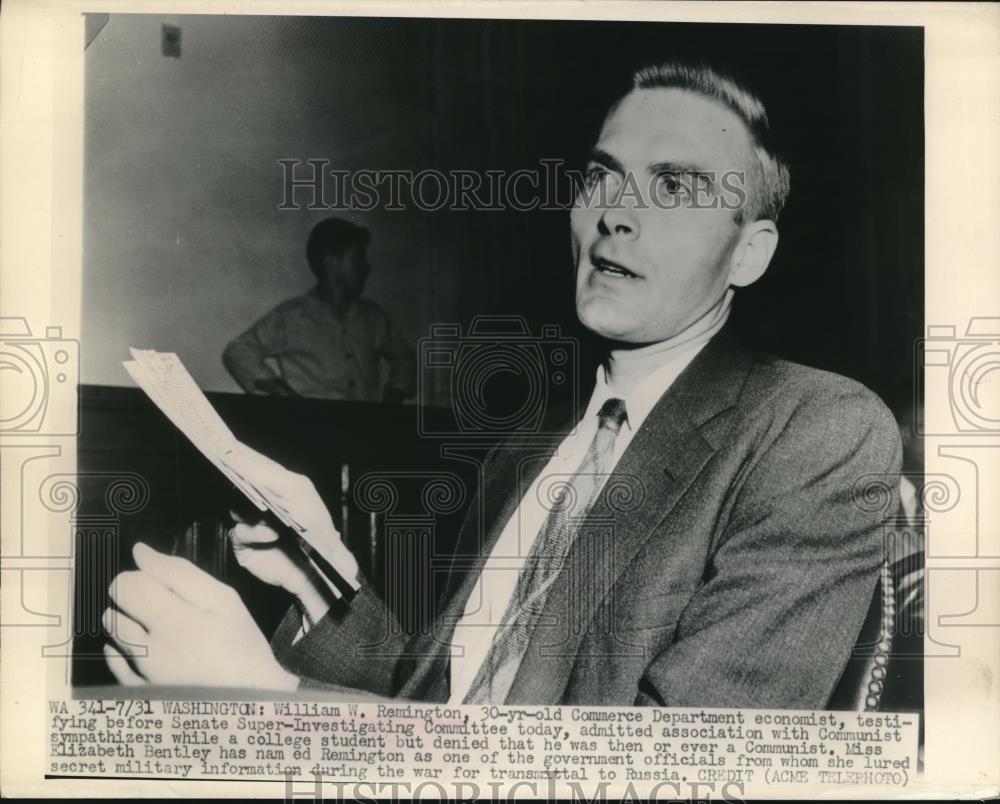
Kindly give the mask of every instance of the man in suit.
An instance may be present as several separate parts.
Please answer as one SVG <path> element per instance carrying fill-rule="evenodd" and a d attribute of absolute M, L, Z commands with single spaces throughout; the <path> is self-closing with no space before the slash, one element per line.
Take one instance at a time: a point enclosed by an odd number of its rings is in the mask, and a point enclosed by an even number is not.
<path fill-rule="evenodd" d="M 238 674 L 241 686 L 346 686 L 385 696 L 471 703 L 666 705 L 809 708 L 825 706 L 842 673 L 869 607 L 882 560 L 881 513 L 864 504 L 864 490 L 873 478 L 891 492 L 900 461 L 899 437 L 892 417 L 872 393 L 851 380 L 747 351 L 725 328 L 735 289 L 759 279 L 777 247 L 777 219 L 788 192 L 788 169 L 769 145 L 765 107 L 747 88 L 707 67 L 668 63 L 638 71 L 632 88 L 608 112 L 571 217 L 578 316 L 609 345 L 592 397 L 582 415 L 565 421 L 567 436 L 553 445 L 511 441 L 495 449 L 482 465 L 480 491 L 465 520 L 433 629 L 410 639 L 400 634 L 386 608 L 366 584 L 350 604 L 333 600 L 309 566 L 266 524 L 242 523 L 232 533 L 238 559 L 255 575 L 290 590 L 297 599 L 268 647 L 240 604 L 223 587 L 182 562 L 139 548 L 139 573 L 124 573 L 114 596 L 121 612 L 108 615 L 109 632 L 123 635 L 107 655 L 122 682 L 228 683 Z M 246 470 L 300 508 L 316 511 L 309 482 L 249 453 Z M 198 656 L 164 621 L 165 606 L 197 623 Z M 148 657 L 130 656 L 129 637 L 150 647 Z M 239 648 L 239 672 L 231 668 L 235 635 L 250 648 Z M 316 534 L 333 527 L 320 511 L 313 519 Z M 218 682 L 208 668 L 228 659 L 224 680 Z M 737 187 L 740 204 L 730 204 L 725 188 Z"/>

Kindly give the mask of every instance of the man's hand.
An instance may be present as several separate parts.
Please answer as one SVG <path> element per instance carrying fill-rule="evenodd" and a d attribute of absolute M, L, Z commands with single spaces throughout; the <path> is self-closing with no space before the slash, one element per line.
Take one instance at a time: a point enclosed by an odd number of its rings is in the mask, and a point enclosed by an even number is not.
<path fill-rule="evenodd" d="M 283 538 L 279 531 L 263 520 L 253 522 L 243 518 L 244 514 L 231 509 L 230 516 L 235 523 L 228 533 L 236 560 L 245 569 L 257 578 L 267 584 L 280 587 L 293 594 L 297 595 L 310 585 L 309 566 L 306 556 L 291 537 Z"/>
<path fill-rule="evenodd" d="M 283 466 L 242 443 L 238 443 L 232 453 L 226 457 L 230 465 L 259 490 L 266 493 L 267 497 L 292 517 L 303 528 L 303 534 L 310 543 L 323 545 L 331 551 L 337 554 L 338 560 L 344 563 L 352 576 L 356 576 L 358 572 L 357 562 L 340 540 L 340 535 L 335 527 L 324 502 L 307 476 L 290 471 Z"/>
<path fill-rule="evenodd" d="M 283 587 L 297 597 L 307 616 L 314 624 L 328 611 L 331 596 L 340 596 L 324 580 L 292 539 L 281 538 L 275 529 L 264 523 L 248 523 L 231 511 L 236 524 L 229 533 L 237 560 L 247 570 L 266 583 Z M 325 553 L 337 556 L 337 563 L 352 580 L 358 578 L 359 568 L 356 559 L 342 542 L 325 505 L 308 477 L 290 471 L 276 462 L 240 443 L 231 457 L 232 464 L 242 475 L 294 518 L 303 528 L 303 537 L 313 546 L 322 546 Z"/>
<path fill-rule="evenodd" d="M 330 597 L 336 594 L 308 561 L 304 553 L 293 540 L 282 538 L 276 530 L 262 521 L 252 525 L 242 520 L 235 511 L 230 511 L 236 525 L 228 532 L 237 562 L 258 579 L 268 584 L 281 587 L 295 596 L 310 624 L 315 624 L 326 614 L 330 605 Z"/>
<path fill-rule="evenodd" d="M 139 542 L 132 551 L 139 569 L 118 574 L 109 589 L 116 607 L 105 610 L 103 622 L 114 643 L 104 646 L 109 667 L 119 682 L 126 685 L 157 684 L 210 686 L 288 690 L 297 688 L 299 679 L 279 666 L 266 639 L 234 590 L 184 559 L 163 554 Z"/>

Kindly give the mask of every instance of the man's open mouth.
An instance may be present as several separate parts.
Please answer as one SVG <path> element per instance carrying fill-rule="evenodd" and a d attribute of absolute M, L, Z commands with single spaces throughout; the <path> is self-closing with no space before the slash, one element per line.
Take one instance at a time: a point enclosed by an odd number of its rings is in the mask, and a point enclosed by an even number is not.
<path fill-rule="evenodd" d="M 608 276 L 620 278 L 640 278 L 637 274 L 619 264 L 604 258 L 597 257 L 593 257 L 591 261 L 595 268 L 598 272 Z"/>

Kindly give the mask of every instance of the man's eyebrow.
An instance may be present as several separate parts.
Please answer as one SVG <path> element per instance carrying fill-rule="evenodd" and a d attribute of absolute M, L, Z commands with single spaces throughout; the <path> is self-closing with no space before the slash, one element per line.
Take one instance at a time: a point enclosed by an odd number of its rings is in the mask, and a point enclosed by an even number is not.
<path fill-rule="evenodd" d="M 687 174 L 710 174 L 712 171 L 700 165 L 692 163 L 681 163 L 669 161 L 652 163 L 648 167 L 649 173 L 654 175 L 666 173 Z"/>
<path fill-rule="evenodd" d="M 591 150 L 588 158 L 590 162 L 595 162 L 616 173 L 625 174 L 625 169 L 622 163 L 615 157 L 606 151 L 600 148 L 595 148 Z"/>

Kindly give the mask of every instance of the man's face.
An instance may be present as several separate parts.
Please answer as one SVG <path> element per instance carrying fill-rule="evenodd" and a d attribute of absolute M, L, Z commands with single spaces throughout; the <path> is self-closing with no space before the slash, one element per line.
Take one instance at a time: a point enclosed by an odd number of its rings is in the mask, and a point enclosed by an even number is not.
<path fill-rule="evenodd" d="M 358 296 L 363 292 L 370 268 L 367 256 L 367 247 L 360 245 L 355 245 L 344 250 L 339 256 L 329 255 L 327 259 L 327 267 L 331 281 L 347 295 Z"/>
<path fill-rule="evenodd" d="M 741 231 L 733 209 L 711 202 L 727 172 L 744 170 L 751 145 L 750 135 L 740 118 L 719 103 L 688 91 L 675 89 L 632 90 L 608 115 L 589 164 L 587 188 L 578 198 L 571 215 L 574 257 L 577 266 L 576 305 L 580 322 L 599 335 L 619 342 L 640 344 L 661 341 L 679 333 L 719 302 L 728 285 L 730 262 Z M 706 176 L 714 178 L 715 190 L 697 192 L 699 180 L 705 188 Z"/>

